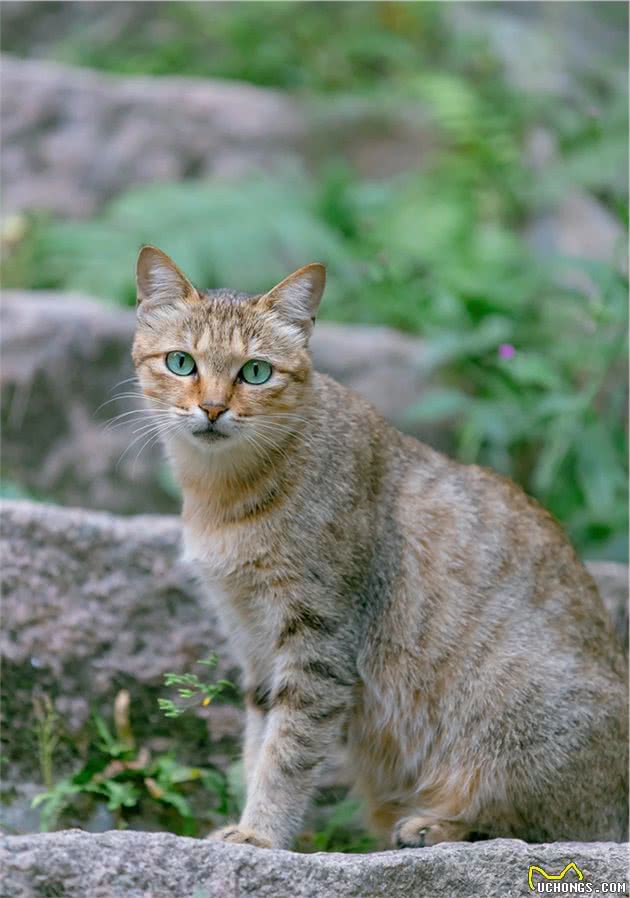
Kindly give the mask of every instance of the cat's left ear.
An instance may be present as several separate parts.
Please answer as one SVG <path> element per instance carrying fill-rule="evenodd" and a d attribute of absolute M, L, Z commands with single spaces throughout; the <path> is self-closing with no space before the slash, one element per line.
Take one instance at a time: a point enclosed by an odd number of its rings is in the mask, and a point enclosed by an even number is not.
<path fill-rule="evenodd" d="M 307 335 L 311 332 L 325 285 L 326 277 L 326 270 L 323 264 L 317 263 L 311 263 L 294 272 L 278 284 L 262 297 L 263 302 L 291 323 L 299 326 Z"/>
<path fill-rule="evenodd" d="M 194 287 L 169 256 L 156 247 L 149 245 L 144 245 L 140 251 L 136 266 L 137 304 L 139 308 L 145 305 L 154 307 L 194 301 L 198 295 Z"/>

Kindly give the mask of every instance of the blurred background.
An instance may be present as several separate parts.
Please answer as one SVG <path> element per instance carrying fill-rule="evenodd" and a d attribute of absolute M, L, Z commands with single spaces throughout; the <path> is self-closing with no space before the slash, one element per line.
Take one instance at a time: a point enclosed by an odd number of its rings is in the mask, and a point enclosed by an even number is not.
<path fill-rule="evenodd" d="M 191 3 L 5 2 L 3 8 L 4 91 L 3 115 L 4 287 L 71 292 L 96 297 L 109 307 L 134 304 L 133 262 L 140 243 L 153 242 L 168 251 L 200 286 L 262 290 L 308 260 L 321 259 L 329 266 L 329 284 L 321 316 L 335 322 L 389 326 L 420 339 L 399 344 L 421 381 L 404 410 L 391 394 L 396 423 L 428 437 L 466 461 L 479 461 L 512 476 L 559 517 L 582 554 L 620 560 L 626 557 L 626 471 L 627 7 L 621 3 Z M 81 502 L 70 486 L 75 459 L 57 460 L 54 471 L 25 473 L 47 460 L 28 456 L 26 438 L 15 453 L 6 445 L 5 490 Z M 5 435 L 10 444 L 24 436 L 24 370 L 11 376 L 22 383 Z M 352 349 L 353 382 L 373 382 L 370 345 L 361 357 Z M 163 495 L 147 511 L 176 507 Z M 18 368 L 23 368 L 29 347 L 21 341 Z M 375 384 L 381 411 L 387 414 L 387 398 Z M 36 450 L 51 442 L 49 421 Z M 108 505 L 105 486 L 92 504 Z"/>
<path fill-rule="evenodd" d="M 467 462 L 481 462 L 511 476 L 557 516 L 583 558 L 627 561 L 627 542 L 628 8 L 617 2 L 351 2 L 6 2 L 2 3 L 2 278 L 4 286 L 2 390 L 3 496 L 123 513 L 177 512 L 178 496 L 157 446 L 143 443 L 132 426 L 107 427 L 108 420 L 139 405 L 131 378 L 135 256 L 141 243 L 152 242 L 168 252 L 199 286 L 262 291 L 310 260 L 325 261 L 330 277 L 312 347 L 318 366 L 363 393 L 394 423 Z M 32 667 L 47 671 L 68 728 L 88 714 L 77 695 L 88 681 L 101 697 L 144 676 L 153 690 L 162 673 L 147 663 L 161 654 L 156 643 L 126 680 L 116 679 L 130 652 L 111 660 L 112 680 L 94 686 L 92 670 L 63 688 L 41 633 L 38 651 L 23 644 L 9 692 L 17 721 Z M 198 658 L 188 622 L 173 669 Z M 45 736 L 48 706 L 40 705 L 36 725 Z M 131 565 L 121 548 L 110 565 Z M 196 729 L 197 748 L 208 737 Z"/>

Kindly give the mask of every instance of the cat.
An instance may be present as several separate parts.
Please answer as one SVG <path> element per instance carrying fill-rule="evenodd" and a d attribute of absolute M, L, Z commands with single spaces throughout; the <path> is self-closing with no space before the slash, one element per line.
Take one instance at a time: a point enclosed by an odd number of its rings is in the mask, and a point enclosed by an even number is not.
<path fill-rule="evenodd" d="M 287 849 L 299 830 L 323 764 L 345 741 L 356 791 L 364 798 L 368 824 L 383 844 L 412 848 L 482 837 L 514 837 L 535 842 L 558 840 L 624 840 L 627 836 L 628 750 L 626 661 L 593 582 L 554 519 L 511 481 L 479 466 L 459 464 L 388 425 L 365 400 L 312 368 L 308 345 L 325 282 L 325 267 L 315 263 L 300 268 L 264 295 L 250 295 L 230 290 L 198 291 L 167 255 L 146 245 L 137 262 L 137 328 L 132 351 L 139 381 L 163 431 L 164 446 L 182 490 L 185 555 L 207 588 L 242 671 L 246 708 L 244 751 L 247 799 L 240 821 L 213 834 L 216 839 Z"/>

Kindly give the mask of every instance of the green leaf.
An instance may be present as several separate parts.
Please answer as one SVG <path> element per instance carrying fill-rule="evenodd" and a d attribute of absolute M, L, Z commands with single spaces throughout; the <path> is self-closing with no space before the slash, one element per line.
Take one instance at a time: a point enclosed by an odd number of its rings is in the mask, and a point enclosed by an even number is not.
<path fill-rule="evenodd" d="M 58 818 L 67 805 L 71 803 L 73 796 L 80 792 L 81 788 L 75 785 L 70 778 L 65 778 L 56 783 L 53 789 L 34 797 L 31 804 L 32 808 L 41 807 L 40 816 L 40 829 L 44 832 L 50 831 L 56 824 Z"/>
<path fill-rule="evenodd" d="M 182 817 L 187 818 L 192 818 L 192 813 L 190 805 L 186 799 L 180 794 L 174 791 L 165 791 L 162 795 L 159 800 L 162 803 L 171 805 L 177 810 Z"/>
<path fill-rule="evenodd" d="M 550 390 L 561 390 L 563 386 L 563 380 L 560 374 L 552 362 L 541 355 L 533 352 L 517 352 L 513 359 L 503 361 L 503 365 L 507 374 L 521 386 L 538 386 Z"/>
<path fill-rule="evenodd" d="M 109 779 L 88 790 L 103 794 L 107 799 L 107 808 L 112 811 L 116 811 L 123 807 L 136 807 L 140 799 L 140 794 L 138 790 L 132 783 L 126 782 L 119 782 Z"/>
<path fill-rule="evenodd" d="M 534 486 L 538 494 L 544 496 L 550 489 L 558 474 L 560 468 L 571 449 L 576 432 L 576 428 L 573 422 L 565 420 L 557 424 L 554 430 L 540 453 L 534 472 L 533 479 Z"/>
<path fill-rule="evenodd" d="M 619 501 L 623 501 L 626 484 L 622 465 L 610 433 L 600 422 L 595 421 L 581 432 L 575 446 L 577 458 L 577 476 L 588 506 L 595 520 L 606 522 L 614 519 L 615 509 Z"/>
<path fill-rule="evenodd" d="M 467 406 L 471 399 L 462 392 L 454 389 L 435 388 L 430 390 L 408 408 L 405 413 L 406 420 L 413 422 L 442 420 L 460 414 Z"/>
<path fill-rule="evenodd" d="M 109 749 L 109 747 L 115 745 L 115 740 L 108 728 L 106 723 L 102 717 L 98 713 L 94 712 L 93 717 L 94 722 L 102 743 L 105 748 Z"/>
<path fill-rule="evenodd" d="M 510 342 L 512 333 L 512 325 L 508 320 L 496 317 L 491 317 L 480 323 L 478 327 L 467 332 L 461 333 L 446 333 L 433 337 L 428 347 L 425 363 L 428 369 L 457 360 L 482 356 L 489 351 L 496 351 L 500 344 Z"/>
<path fill-rule="evenodd" d="M 205 789 L 220 796 L 224 796 L 227 788 L 227 781 L 225 776 L 221 771 L 208 767 L 201 769 L 201 780 Z"/>

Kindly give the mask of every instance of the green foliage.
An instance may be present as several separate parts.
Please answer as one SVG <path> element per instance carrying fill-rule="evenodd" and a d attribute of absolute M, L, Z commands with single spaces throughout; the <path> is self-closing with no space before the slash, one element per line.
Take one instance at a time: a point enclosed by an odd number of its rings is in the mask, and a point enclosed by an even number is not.
<path fill-rule="evenodd" d="M 55 752 L 61 737 L 60 718 L 49 695 L 40 695 L 33 698 L 36 743 L 40 770 L 42 781 L 48 790 L 53 789 L 53 768 Z"/>
<path fill-rule="evenodd" d="M 47 790 L 33 798 L 32 807 L 41 807 L 40 823 L 42 831 L 48 831 L 56 826 L 61 816 L 87 797 L 102 803 L 113 813 L 118 828 L 125 828 L 134 815 L 154 807 L 162 821 L 170 830 L 183 835 L 196 835 L 200 821 L 193 809 L 190 796 L 201 789 L 208 797 L 208 804 L 213 804 L 215 814 L 222 818 L 230 806 L 227 782 L 223 774 L 215 767 L 194 767 L 180 764 L 171 751 L 153 756 L 146 747 L 136 748 L 125 705 L 115 709 L 115 734 L 99 714 L 93 714 L 94 732 L 89 746 L 87 759 L 77 772 L 52 783 L 47 775 Z"/>
<path fill-rule="evenodd" d="M 113 815 L 117 828 L 123 829 L 135 822 L 145 826 L 147 819 L 156 820 L 161 829 L 189 836 L 205 835 L 208 830 L 238 817 L 245 803 L 245 781 L 242 761 L 236 761 L 228 765 L 225 773 L 213 766 L 197 767 L 179 763 L 175 749 L 153 755 L 146 746 L 137 747 L 129 716 L 129 693 L 121 689 L 114 704 L 113 730 L 99 713 L 94 713 L 85 760 L 77 771 L 55 781 L 53 775 L 54 752 L 62 734 L 59 718 L 50 699 L 43 697 L 36 702 L 35 715 L 40 763 L 45 790 L 33 799 L 32 806 L 40 808 L 41 831 L 49 831 L 69 821 L 73 824 L 90 816 L 97 804 L 103 806 Z M 345 799 L 338 803 L 317 831 L 303 833 L 297 840 L 297 849 L 303 851 L 367 852 L 374 847 L 374 842 L 360 826 L 358 802 Z M 160 704 L 168 717 L 175 717 L 192 707 L 206 704 L 232 685 L 226 681 L 203 683 L 194 675 L 166 674 L 166 685 L 175 686 L 184 704 Z M 198 662 L 210 668 L 215 666 L 217 659 L 215 655 Z"/>
<path fill-rule="evenodd" d="M 363 226 L 373 254 L 383 253 L 381 264 L 372 266 L 359 295 L 348 291 L 341 318 L 378 321 L 387 295 L 386 322 L 424 334 L 428 346 L 422 360 L 427 380 L 439 384 L 409 411 L 409 420 L 448 421 L 455 434 L 457 455 L 464 461 L 485 463 L 519 481 L 562 521 L 583 556 L 625 559 L 627 524 L 627 443 L 624 423 L 627 309 L 627 280 L 611 265 L 575 259 L 538 257 L 498 218 L 486 222 L 477 202 L 454 188 L 454 180 L 410 178 L 370 196 L 364 187 L 354 191 L 358 222 L 370 220 L 371 228 Z M 502 358 L 501 345 L 512 347 L 513 358 Z"/>
<path fill-rule="evenodd" d="M 8 478 L 0 478 L 0 499 L 5 499 L 12 500 L 21 499 L 35 501 L 36 497 L 27 489 L 20 484 Z"/>
<path fill-rule="evenodd" d="M 332 851 L 352 853 L 367 853 L 376 849 L 376 841 L 362 827 L 360 822 L 361 814 L 361 805 L 357 800 L 350 798 L 345 798 L 338 803 L 327 820 L 320 829 L 314 832 L 305 832 L 298 839 L 298 849 L 307 852 L 317 852 Z"/>
<path fill-rule="evenodd" d="M 178 695 L 183 701 L 179 705 L 170 699 L 158 698 L 158 705 L 166 717 L 175 718 L 195 707 L 209 705 L 213 699 L 225 692 L 226 689 L 235 689 L 230 681 L 222 679 L 212 683 L 201 681 L 196 674 L 187 674 L 165 673 L 164 682 L 167 687 L 176 686 Z M 196 662 L 211 669 L 216 666 L 218 659 L 217 654 L 212 654 L 209 658 L 200 660 Z"/>
<path fill-rule="evenodd" d="M 140 9 L 131 22 L 124 16 L 110 18 L 110 28 L 84 26 L 55 43 L 53 56 L 64 61 L 116 72 L 131 73 L 192 75 L 239 79 L 258 84 L 298 90 L 335 91 L 349 89 L 368 89 L 384 81 L 393 83 L 416 70 L 420 58 L 432 63 L 444 45 L 444 26 L 439 3 L 376 3 L 263 2 L 213 3 L 171 2 L 152 9 L 150 18 Z M 458 57 L 459 44 L 446 44 L 454 60 Z"/>
<path fill-rule="evenodd" d="M 315 200 L 312 187 L 296 177 L 280 185 L 274 180 L 254 180 L 236 185 L 223 183 L 160 185 L 135 189 L 112 202 L 101 216 L 89 222 L 59 222 L 33 221 L 30 246 L 39 263 L 31 268 L 34 287 L 65 287 L 132 304 L 135 300 L 134 266 L 140 244 L 151 242 L 173 255 L 192 280 L 207 287 L 238 284 L 241 289 L 254 291 L 262 284 L 272 284 L 283 277 L 292 265 L 298 266 L 305 257 L 320 257 L 343 269 L 347 254 L 335 231 L 319 220 L 313 205 Z M 19 279 L 12 274 L 10 261 L 5 273 L 5 284 Z M 260 209 L 273 209 L 273 215 L 261 223 Z"/>

